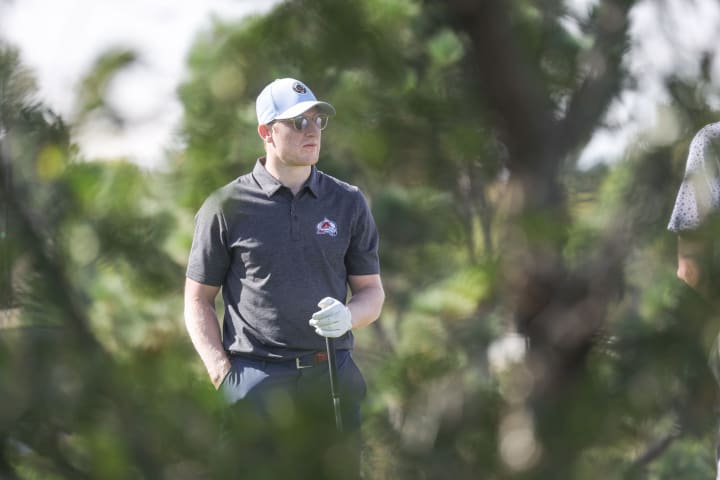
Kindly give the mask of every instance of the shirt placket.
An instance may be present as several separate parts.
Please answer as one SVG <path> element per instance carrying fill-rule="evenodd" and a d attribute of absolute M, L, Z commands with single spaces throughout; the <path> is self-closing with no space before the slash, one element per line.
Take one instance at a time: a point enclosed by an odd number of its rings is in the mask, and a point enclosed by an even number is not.
<path fill-rule="evenodd" d="M 299 203 L 301 194 L 297 194 L 299 195 L 294 196 L 290 204 L 290 221 L 291 229 L 290 227 L 291 238 L 293 241 L 297 241 L 301 240 L 300 222 L 299 207 Z"/>

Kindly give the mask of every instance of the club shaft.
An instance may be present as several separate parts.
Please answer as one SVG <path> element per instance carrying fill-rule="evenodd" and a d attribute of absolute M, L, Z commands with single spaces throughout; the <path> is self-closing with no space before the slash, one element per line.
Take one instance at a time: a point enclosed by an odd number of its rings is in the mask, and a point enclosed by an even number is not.
<path fill-rule="evenodd" d="M 336 428 L 340 433 L 343 430 L 339 391 L 339 387 L 337 383 L 337 374 L 336 353 L 334 339 L 326 337 L 326 346 L 328 357 L 328 361 L 330 381 L 330 387 L 334 411 Z"/>

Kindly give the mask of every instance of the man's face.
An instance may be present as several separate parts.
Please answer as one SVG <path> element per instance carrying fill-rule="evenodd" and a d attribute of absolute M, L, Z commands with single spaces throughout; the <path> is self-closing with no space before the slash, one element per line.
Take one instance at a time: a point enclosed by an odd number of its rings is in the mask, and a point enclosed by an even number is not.
<path fill-rule="evenodd" d="M 272 145 L 276 157 L 287 166 L 305 166 L 314 165 L 318 161 L 321 144 L 321 131 L 315 120 L 319 112 L 314 108 L 307 111 L 303 114 L 309 120 L 307 128 L 300 131 L 295 128 L 292 121 L 279 120 L 275 122 L 270 126 L 272 133 Z"/>

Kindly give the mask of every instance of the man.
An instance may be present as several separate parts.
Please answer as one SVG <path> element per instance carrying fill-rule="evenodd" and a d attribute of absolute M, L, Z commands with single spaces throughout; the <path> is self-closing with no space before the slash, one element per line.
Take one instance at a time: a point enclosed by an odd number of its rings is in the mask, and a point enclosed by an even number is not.
<path fill-rule="evenodd" d="M 716 311 L 713 307 L 718 297 L 717 288 L 717 275 L 714 249 L 718 231 L 718 211 L 720 207 L 720 122 L 707 125 L 698 131 L 690 145 L 684 178 L 679 190 L 668 227 L 669 230 L 677 234 L 677 276 L 699 294 L 703 320 L 712 321 Z M 720 337 L 717 337 L 710 353 L 710 365 L 716 380 L 720 382 L 720 359 L 718 350 Z M 717 441 L 716 462 L 720 459 L 720 441 Z M 720 480 L 720 463 L 718 463 L 717 480 Z"/>
<path fill-rule="evenodd" d="M 351 433 L 360 427 L 360 402 L 365 394 L 365 383 L 352 358 L 353 329 L 364 328 L 379 317 L 385 296 L 379 273 L 378 236 L 370 210 L 360 190 L 317 170 L 322 133 L 335 109 L 328 102 L 318 101 L 310 89 L 297 79 L 283 78 L 268 84 L 256 98 L 257 131 L 264 144 L 265 156 L 258 159 L 253 170 L 211 194 L 197 213 L 195 231 L 186 274 L 185 299 L 185 323 L 194 346 L 205 365 L 212 382 L 231 404 L 242 400 L 255 406 L 261 412 L 272 414 L 273 399 L 282 394 L 292 399 L 311 398 L 324 400 L 329 419 L 334 418 L 330 395 L 325 337 L 336 339 L 337 363 L 344 428 Z M 221 335 L 213 303 L 221 287 L 225 308 Z"/>

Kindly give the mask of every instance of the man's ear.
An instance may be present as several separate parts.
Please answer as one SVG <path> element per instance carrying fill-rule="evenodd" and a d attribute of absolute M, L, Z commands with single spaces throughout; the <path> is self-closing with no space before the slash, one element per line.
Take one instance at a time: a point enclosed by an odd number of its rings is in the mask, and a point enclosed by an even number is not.
<path fill-rule="evenodd" d="M 265 124 L 260 124 L 262 125 L 259 125 L 257 130 L 259 135 L 263 140 L 265 142 L 269 141 L 271 137 L 271 127 Z"/>

